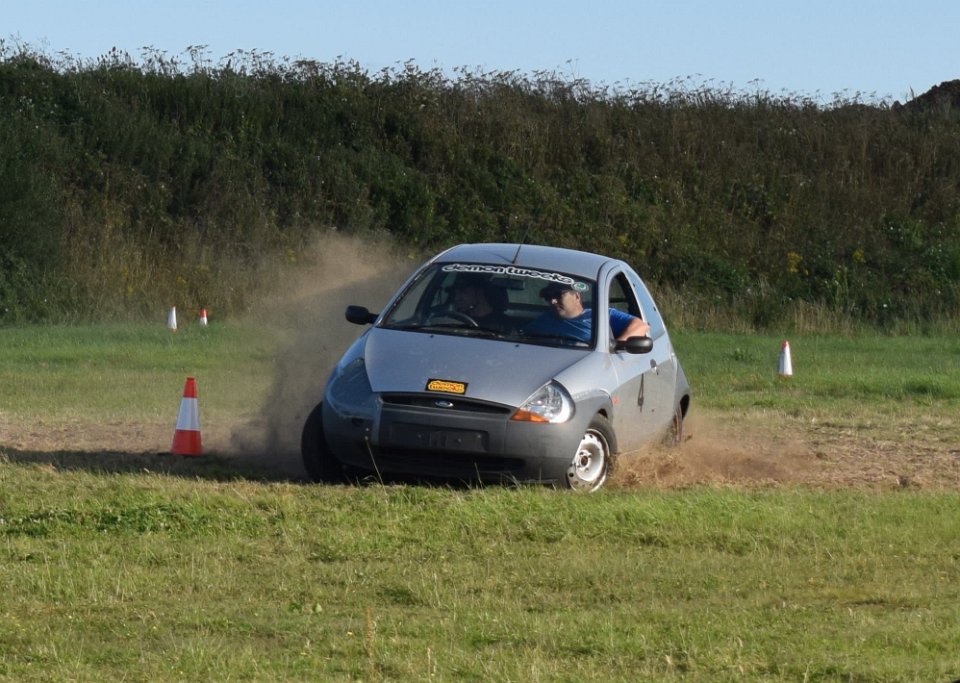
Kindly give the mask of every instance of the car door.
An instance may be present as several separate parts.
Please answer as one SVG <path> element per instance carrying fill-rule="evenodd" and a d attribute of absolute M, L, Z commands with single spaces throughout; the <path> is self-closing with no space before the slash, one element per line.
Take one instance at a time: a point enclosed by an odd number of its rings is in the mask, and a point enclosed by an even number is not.
<path fill-rule="evenodd" d="M 611 331 L 611 361 L 617 375 L 618 385 L 611 396 L 614 408 L 613 421 L 620 451 L 634 450 L 668 426 L 672 418 L 674 391 L 676 379 L 676 360 L 662 320 L 646 289 L 634 272 L 623 269 L 611 275 L 607 291 L 607 305 L 643 319 L 651 326 L 649 335 L 653 342 L 653 350 L 642 355 L 613 350 L 613 336 Z M 638 288 L 643 296 L 637 297 Z"/>

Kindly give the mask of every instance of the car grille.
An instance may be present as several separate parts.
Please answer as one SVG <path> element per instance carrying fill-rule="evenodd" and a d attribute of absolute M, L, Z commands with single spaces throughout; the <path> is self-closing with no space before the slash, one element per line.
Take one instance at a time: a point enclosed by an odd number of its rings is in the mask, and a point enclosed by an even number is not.
<path fill-rule="evenodd" d="M 510 413 L 511 409 L 505 406 L 468 399 L 449 396 L 412 394 L 384 394 L 380 396 L 384 405 L 433 409 L 441 408 L 446 411 L 455 411 L 490 414 L 495 415 L 499 414 L 506 415 Z M 441 406 L 440 401 L 449 404 Z"/>
<path fill-rule="evenodd" d="M 524 459 L 502 455 L 504 425 L 512 412 L 508 406 L 461 397 L 433 394 L 393 393 L 380 395 L 384 407 L 381 413 L 379 443 L 376 453 L 377 465 L 384 471 L 465 478 L 482 477 L 510 478 L 525 469 Z"/>

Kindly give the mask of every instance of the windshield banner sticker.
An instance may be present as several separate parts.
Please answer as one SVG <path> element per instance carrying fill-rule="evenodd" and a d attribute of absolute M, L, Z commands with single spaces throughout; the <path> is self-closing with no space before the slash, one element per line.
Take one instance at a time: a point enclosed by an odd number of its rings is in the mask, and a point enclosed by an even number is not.
<path fill-rule="evenodd" d="M 469 264 L 458 264 L 443 265 L 443 272 L 473 273 L 532 278 L 565 284 L 573 286 L 576 282 L 573 278 L 557 273 L 546 272 L 509 265 Z"/>

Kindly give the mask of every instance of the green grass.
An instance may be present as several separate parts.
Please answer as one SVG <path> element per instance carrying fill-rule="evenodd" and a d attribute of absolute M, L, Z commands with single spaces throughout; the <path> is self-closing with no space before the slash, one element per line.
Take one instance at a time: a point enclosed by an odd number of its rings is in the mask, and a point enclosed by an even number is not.
<path fill-rule="evenodd" d="M 693 388 L 695 405 L 754 420 L 765 419 L 771 412 L 786 421 L 801 424 L 816 423 L 872 430 L 889 438 L 935 430 L 931 437 L 947 443 L 960 443 L 960 341 L 953 337 L 801 335 L 789 337 L 794 376 L 785 379 L 777 376 L 777 362 L 783 338 L 766 335 L 730 335 L 681 331 L 672 335 L 679 355 Z"/>
<path fill-rule="evenodd" d="M 0 394 L 0 411 L 26 417 L 66 418 L 169 417 L 171 401 L 181 396 L 186 376 L 196 376 L 205 405 L 215 414 L 229 415 L 256 408 L 271 370 L 275 338 L 250 325 L 185 326 L 173 334 L 162 324 L 113 324 L 96 325 L 0 327 L 0 383 L 5 388 Z"/>
<path fill-rule="evenodd" d="M 139 680 L 625 680 L 701 678 L 728 680 L 946 680 L 960 668 L 960 564 L 954 541 L 960 533 L 957 495 L 713 491 L 609 493 L 583 498 L 539 489 L 462 491 L 412 487 L 324 488 L 244 482 L 204 483 L 144 475 L 109 477 L 26 468 L 5 468 L 1 555 L 5 569 L 0 674 L 9 679 L 64 680 L 118 679 L 134 674 Z"/>
<path fill-rule="evenodd" d="M 464 489 L 408 486 L 320 487 L 287 480 L 262 481 L 241 466 L 200 457 L 173 471 L 68 466 L 6 451 L 0 439 L 0 614 L 0 680 L 320 680 L 555 681 L 561 680 L 948 681 L 960 676 L 960 492 L 905 489 L 893 492 L 712 488 L 673 491 L 612 489 L 584 497 L 535 488 Z M 90 418 L 171 410 L 168 382 L 178 395 L 185 373 L 200 376 L 205 408 L 218 415 L 255 406 L 270 378 L 274 340 L 239 325 L 178 332 L 121 326 L 0 330 L 0 380 L 5 386 L 3 410 L 21 418 Z M 906 425 L 924 416 L 947 418 L 957 412 L 958 343 L 943 339 L 808 337 L 791 339 L 795 376 L 786 382 L 775 377 L 780 338 L 674 333 L 700 408 L 746 418 L 774 411 L 800 421 L 817 418 Z M 141 377 L 118 399 L 85 398 L 85 387 L 124 379 Z"/>
<path fill-rule="evenodd" d="M 679 332 L 672 335 L 688 375 L 697 380 L 697 397 L 715 408 L 745 408 L 773 400 L 780 408 L 801 409 L 825 404 L 831 410 L 877 399 L 873 407 L 889 402 L 920 402 L 946 401 L 960 406 L 960 340 L 944 337 L 821 336 L 805 335 L 789 339 L 794 375 L 786 381 L 777 376 L 777 362 L 783 338 L 766 335 L 737 336 L 720 334 Z"/>

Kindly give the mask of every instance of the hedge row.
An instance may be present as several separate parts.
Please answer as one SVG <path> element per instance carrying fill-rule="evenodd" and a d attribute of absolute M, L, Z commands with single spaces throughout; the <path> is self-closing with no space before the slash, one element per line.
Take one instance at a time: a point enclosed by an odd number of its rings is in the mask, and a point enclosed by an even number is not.
<path fill-rule="evenodd" d="M 624 91 L 544 74 L 456 72 L 453 78 L 410 65 L 371 74 L 351 62 L 280 61 L 255 53 L 233 53 L 215 66 L 200 58 L 186 64 L 151 51 L 136 60 L 116 51 L 88 63 L 0 43 L 0 321 L 151 314 L 173 299 L 239 312 L 247 305 L 265 258 L 287 253 L 292 259 L 324 229 L 395 236 L 399 241 L 431 250 L 463 241 L 520 241 L 555 244 L 616 254 L 633 262 L 649 281 L 701 298 L 731 301 L 758 326 L 775 324 L 785 301 L 810 301 L 870 322 L 956 316 L 960 307 L 960 109 L 941 99 L 931 106 L 864 104 L 855 98 L 818 105 L 805 96 L 723 90 L 684 81 Z"/>

